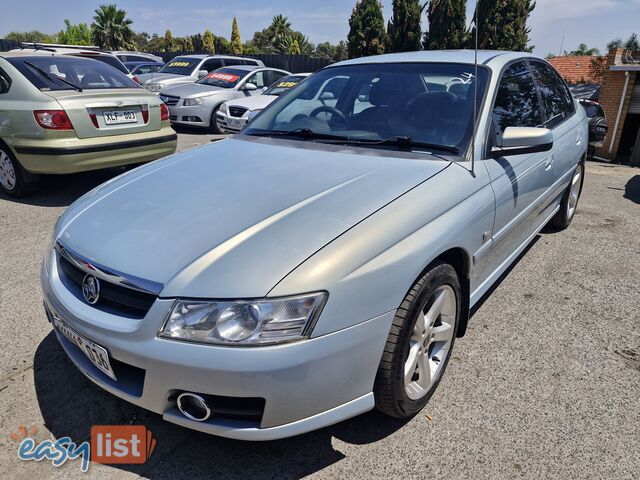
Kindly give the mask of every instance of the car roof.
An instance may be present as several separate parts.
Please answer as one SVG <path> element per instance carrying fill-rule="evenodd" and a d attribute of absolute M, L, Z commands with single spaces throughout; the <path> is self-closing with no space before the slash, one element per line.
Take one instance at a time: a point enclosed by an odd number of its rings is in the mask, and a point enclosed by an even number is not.
<path fill-rule="evenodd" d="M 230 65 L 226 66 L 220 68 L 222 69 L 226 69 L 227 68 L 237 70 L 252 71 L 262 69 L 272 69 L 270 68 L 261 66 L 253 65 Z"/>
<path fill-rule="evenodd" d="M 423 62 L 428 63 L 453 63 L 474 64 L 476 51 L 472 50 L 433 50 L 429 51 L 421 51 L 397 53 L 358 58 L 339 62 L 332 65 L 329 67 L 363 64 Z M 529 53 L 491 50 L 477 50 L 477 57 L 478 65 L 485 65 L 495 68 L 509 62 L 514 59 L 525 57 L 538 58 Z"/>
<path fill-rule="evenodd" d="M 256 59 L 229 55 L 207 54 L 180 54 L 173 58 L 183 57 L 196 58 L 200 59 L 215 58 L 226 58 L 241 59 L 245 59 L 256 60 Z"/>

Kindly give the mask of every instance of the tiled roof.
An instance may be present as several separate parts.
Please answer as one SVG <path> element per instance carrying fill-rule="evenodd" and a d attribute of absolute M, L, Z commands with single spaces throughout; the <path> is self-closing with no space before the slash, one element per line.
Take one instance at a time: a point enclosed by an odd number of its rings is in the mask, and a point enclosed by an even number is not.
<path fill-rule="evenodd" d="M 595 83 L 599 81 L 594 77 L 593 62 L 606 62 L 606 57 L 590 56 L 563 56 L 549 59 L 550 62 L 568 83 L 580 83 L 580 82 Z"/>

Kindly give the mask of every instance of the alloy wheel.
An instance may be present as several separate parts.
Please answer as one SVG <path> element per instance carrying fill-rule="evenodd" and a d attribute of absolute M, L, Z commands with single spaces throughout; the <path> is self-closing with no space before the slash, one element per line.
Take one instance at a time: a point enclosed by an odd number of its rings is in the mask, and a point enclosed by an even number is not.
<path fill-rule="evenodd" d="M 9 191 L 14 189 L 16 185 L 16 173 L 14 165 L 12 161 L 6 152 L 0 150 L 0 183 L 5 189 Z"/>
<path fill-rule="evenodd" d="M 581 189 L 583 171 L 584 165 L 580 164 L 574 173 L 571 184 L 567 206 L 567 218 L 570 219 L 573 217 L 576 211 Z"/>

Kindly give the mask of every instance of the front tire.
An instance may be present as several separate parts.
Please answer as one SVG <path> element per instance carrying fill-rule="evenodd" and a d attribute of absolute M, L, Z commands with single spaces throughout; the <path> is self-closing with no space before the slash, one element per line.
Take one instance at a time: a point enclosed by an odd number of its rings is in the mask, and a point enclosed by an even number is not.
<path fill-rule="evenodd" d="M 552 219 L 550 220 L 549 225 L 559 230 L 567 229 L 575 215 L 582 190 L 584 182 L 585 165 L 582 161 L 578 165 L 573 175 L 570 183 L 561 200 L 560 209 Z"/>
<path fill-rule="evenodd" d="M 410 418 L 419 412 L 427 403 L 435 391 L 448 364 L 454 342 L 459 321 L 461 300 L 461 287 L 456 271 L 448 264 L 441 262 L 434 262 L 426 273 L 413 286 L 402 302 L 396 313 L 385 347 L 374 385 L 374 392 L 377 409 L 386 414 L 398 418 Z"/>
<path fill-rule="evenodd" d="M 12 197 L 17 198 L 21 197 L 31 192 L 35 186 L 35 182 L 27 182 L 25 178 L 27 176 L 25 172 L 10 150 L 4 145 L 0 144 L 0 188 L 7 194 Z"/>
<path fill-rule="evenodd" d="M 219 128 L 217 124 L 217 120 L 216 115 L 220 108 L 220 105 L 215 108 L 214 109 L 211 116 L 209 130 L 208 128 L 209 133 L 216 134 L 221 134 L 222 132 Z"/>

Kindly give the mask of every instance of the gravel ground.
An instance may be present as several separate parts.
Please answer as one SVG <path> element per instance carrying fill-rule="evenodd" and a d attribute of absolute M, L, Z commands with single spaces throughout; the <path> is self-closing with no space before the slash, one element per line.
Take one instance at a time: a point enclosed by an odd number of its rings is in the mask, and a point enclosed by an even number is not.
<path fill-rule="evenodd" d="M 640 209 L 640 169 L 592 163 L 587 166 L 587 178 L 580 208 L 571 228 L 561 233 L 543 232 L 473 314 L 468 334 L 457 342 L 449 369 L 432 400 L 422 414 L 405 423 L 371 412 L 323 430 L 287 440 L 261 444 L 237 442 L 196 433 L 168 423 L 97 388 L 72 367 L 59 346 L 43 313 L 38 276 L 40 261 L 52 227 L 59 214 L 81 194 L 115 174 L 109 171 L 49 179 L 37 195 L 16 202 L 0 195 L 0 326 L 3 332 L 0 353 L 0 470 L 5 478 L 83 478 L 77 460 L 55 469 L 49 462 L 27 462 L 17 459 L 18 442 L 9 436 L 23 426 L 36 428 L 35 439 L 70 437 L 78 443 L 88 438 L 91 425 L 143 423 L 153 431 L 158 446 L 146 465 L 91 465 L 88 476 L 98 478 L 181 478 L 185 477 L 240 478 L 403 478 L 629 478 L 640 478 Z M 180 132 L 180 149 L 218 139 L 198 132 Z"/>

